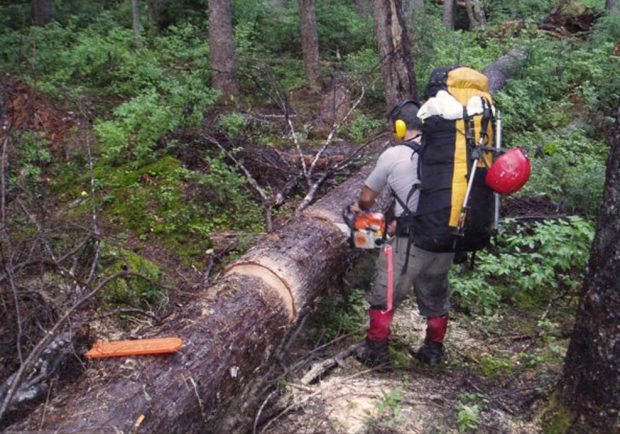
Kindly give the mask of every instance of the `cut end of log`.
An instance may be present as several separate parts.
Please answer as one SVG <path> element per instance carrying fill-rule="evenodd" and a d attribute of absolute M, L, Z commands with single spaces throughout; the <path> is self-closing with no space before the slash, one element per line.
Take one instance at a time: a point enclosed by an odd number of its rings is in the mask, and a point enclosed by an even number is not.
<path fill-rule="evenodd" d="M 257 263 L 243 262 L 237 262 L 224 271 L 223 275 L 235 274 L 253 277 L 261 279 L 265 284 L 273 289 L 281 298 L 287 310 L 289 320 L 293 322 L 297 314 L 294 299 L 290 285 L 282 278 L 268 267 Z"/>
<path fill-rule="evenodd" d="M 341 225 L 345 224 L 343 220 L 342 216 L 339 210 L 332 209 L 316 208 L 308 209 L 303 212 L 303 215 L 309 217 L 318 219 L 326 222 L 332 225 L 337 229 L 342 232 Z"/>

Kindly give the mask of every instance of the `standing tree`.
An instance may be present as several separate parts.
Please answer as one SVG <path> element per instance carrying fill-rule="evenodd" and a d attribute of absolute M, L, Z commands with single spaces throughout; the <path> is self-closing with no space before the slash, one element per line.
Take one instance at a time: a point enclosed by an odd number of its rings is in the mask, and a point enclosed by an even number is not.
<path fill-rule="evenodd" d="M 564 402 L 573 412 L 571 432 L 587 432 L 616 433 L 620 432 L 620 282 L 620 187 L 620 110 L 618 108 L 614 137 L 608 162 L 603 203 L 598 219 L 596 235 L 592 246 L 589 267 L 589 272 L 582 289 L 582 300 L 577 314 L 575 327 L 566 357 L 563 377 L 560 388 Z"/>
<path fill-rule="evenodd" d="M 231 0 L 208 0 L 209 18 L 209 29 L 210 57 L 213 88 L 220 91 L 224 99 L 233 99 L 239 95 L 239 90 L 236 77 L 234 32 L 233 31 Z"/>
<path fill-rule="evenodd" d="M 319 53 L 319 45 L 315 11 L 314 0 L 299 0 L 300 18 L 301 35 L 304 66 L 307 78 L 313 87 L 319 86 L 321 80 L 321 69 Z"/>
<path fill-rule="evenodd" d="M 357 10 L 362 16 L 366 17 L 370 15 L 370 1 L 368 0 L 353 0 L 353 4 L 354 4 Z"/>
<path fill-rule="evenodd" d="M 140 11 L 139 0 L 131 0 L 132 18 L 132 24 L 135 42 L 140 46 L 141 44 L 141 26 Z"/>
<path fill-rule="evenodd" d="M 484 13 L 480 4 L 479 0 L 466 0 L 466 8 L 470 25 L 470 29 L 474 29 L 486 23 L 486 19 Z"/>
<path fill-rule="evenodd" d="M 393 107 L 403 100 L 408 99 L 417 100 L 417 92 L 411 57 L 410 44 L 403 16 L 401 0 L 374 0 L 374 6 L 375 28 L 382 67 L 386 101 L 389 107 Z"/>
<path fill-rule="evenodd" d="M 31 4 L 32 6 L 32 16 L 34 24 L 41 26 L 45 25 L 51 22 L 53 18 L 54 13 L 53 8 L 53 4 L 52 0 L 32 0 Z"/>
<path fill-rule="evenodd" d="M 405 0 L 403 4 L 405 20 L 406 25 L 409 26 L 413 25 L 415 30 L 415 23 L 420 20 L 424 13 L 424 0 Z"/>
<path fill-rule="evenodd" d="M 456 0 L 444 0 L 443 9 L 443 23 L 445 27 L 449 30 L 455 30 L 455 18 Z"/>
<path fill-rule="evenodd" d="M 615 0 L 606 0 L 605 5 L 605 9 L 609 11 L 613 14 L 619 14 L 620 12 L 618 8 L 617 1 Z"/>
<path fill-rule="evenodd" d="M 166 0 L 147 0 L 148 33 L 152 34 L 156 34 L 160 31 L 161 16 L 161 12 Z"/>

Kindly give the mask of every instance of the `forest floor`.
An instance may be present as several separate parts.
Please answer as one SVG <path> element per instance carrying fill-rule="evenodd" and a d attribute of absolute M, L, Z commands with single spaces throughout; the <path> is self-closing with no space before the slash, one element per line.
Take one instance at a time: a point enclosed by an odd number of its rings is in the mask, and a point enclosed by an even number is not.
<path fill-rule="evenodd" d="M 368 289 L 374 263 L 372 252 L 361 255 L 351 264 L 342 287 L 331 288 L 321 305 L 305 319 L 286 345 L 287 349 L 271 372 L 277 380 L 255 416 L 254 432 L 275 433 L 448 433 L 456 432 L 505 433 L 540 433 L 541 414 L 559 377 L 571 330 L 576 301 L 574 294 L 563 293 L 549 301 L 525 306 L 505 306 L 490 315 L 480 316 L 457 310 L 453 311 L 446 342 L 446 360 L 438 367 L 430 368 L 417 363 L 408 351 L 420 345 L 425 329 L 424 320 L 417 313 L 414 300 L 408 300 L 395 315 L 391 347 L 392 365 L 370 370 L 352 357 L 352 349 L 362 341 L 366 323 L 365 293 Z M 129 236 L 122 246 L 158 264 L 179 289 L 169 296 L 169 302 L 161 317 L 167 317 L 194 295 L 193 289 L 205 280 L 206 271 L 185 267 L 173 258 L 169 251 L 155 243 L 144 244 Z M 18 83 L 12 87 L 15 95 L 14 112 L 31 114 L 13 118 L 13 124 L 48 131 L 52 146 L 60 146 L 66 132 L 74 128 L 75 120 L 49 109 L 48 102 L 29 93 L 29 89 Z M 130 321 L 131 331 L 121 330 L 109 315 L 100 320 L 91 320 L 88 335 L 103 335 L 109 339 L 139 336 L 141 330 L 152 325 L 147 318 Z M 508 214 L 528 215 L 535 218 L 554 214 L 554 207 L 534 198 L 510 203 L 505 210 Z M 240 243 L 238 234 L 223 233 L 213 239 L 213 250 L 222 252 L 221 262 L 229 260 L 228 254 Z M 9 353 L 0 352 L 0 365 L 10 366 Z M 318 374 L 309 376 L 312 369 L 324 365 L 334 365 L 329 369 L 317 369 Z M 262 154 L 248 160 L 248 165 L 261 163 Z M 13 332 L 7 329 L 0 333 L 1 341 L 10 341 L 2 336 Z M 32 118 L 40 119 L 40 125 L 27 125 Z M 256 173 L 272 173 L 260 165 Z M 251 235 L 244 243 L 249 244 L 256 238 Z M 340 148 L 336 153 L 347 153 Z"/>
<path fill-rule="evenodd" d="M 541 423 L 544 411 L 560 375 L 572 325 L 572 316 L 576 299 L 564 293 L 545 306 L 521 308 L 505 306 L 490 316 L 480 317 L 455 310 L 452 314 L 445 346 L 445 360 L 434 369 L 421 364 L 408 351 L 421 345 L 425 329 L 425 320 L 418 314 L 414 300 L 409 299 L 396 313 L 391 338 L 391 366 L 369 369 L 356 360 L 351 349 L 362 341 L 366 323 L 365 315 L 361 316 L 358 330 L 325 343 L 325 335 L 331 331 L 326 319 L 333 318 L 335 305 L 323 304 L 297 336 L 283 364 L 286 368 L 275 391 L 268 397 L 255 420 L 254 433 L 455 433 L 469 432 L 484 433 L 542 433 Z M 372 259 L 368 257 L 362 259 L 363 266 L 372 268 Z M 317 367 L 334 366 L 330 371 Z M 360 306 L 350 306 L 361 313 Z M 346 308 L 340 315 L 347 316 Z"/>

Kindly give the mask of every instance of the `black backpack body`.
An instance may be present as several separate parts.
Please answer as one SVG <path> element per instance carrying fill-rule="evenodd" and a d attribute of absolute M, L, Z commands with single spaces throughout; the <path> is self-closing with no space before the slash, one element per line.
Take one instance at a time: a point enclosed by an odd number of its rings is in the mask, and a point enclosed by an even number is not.
<path fill-rule="evenodd" d="M 419 156 L 419 176 L 421 183 L 418 207 L 411 220 L 414 244 L 422 249 L 437 252 L 475 251 L 485 247 L 494 232 L 495 208 L 493 191 L 485 185 L 485 176 L 493 158 L 493 118 L 495 111 L 488 89 L 488 80 L 483 74 L 466 67 L 442 67 L 434 70 L 425 93 L 427 100 L 417 113 L 423 123 L 423 141 Z M 468 197 L 467 206 L 463 207 L 466 195 Z"/>

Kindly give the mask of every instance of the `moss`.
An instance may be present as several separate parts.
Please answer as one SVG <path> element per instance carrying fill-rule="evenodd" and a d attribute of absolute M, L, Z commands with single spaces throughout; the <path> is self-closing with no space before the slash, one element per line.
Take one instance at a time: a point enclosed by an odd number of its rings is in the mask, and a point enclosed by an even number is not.
<path fill-rule="evenodd" d="M 507 376 L 511 374 L 515 368 L 515 364 L 513 360 L 507 357 L 484 356 L 480 361 L 479 367 L 481 375 L 482 375 L 488 378 L 495 378 Z"/>
<path fill-rule="evenodd" d="M 129 250 L 102 242 L 101 258 L 107 274 L 111 275 L 123 271 L 128 271 L 146 276 L 149 280 L 131 276 L 117 279 L 108 284 L 104 292 L 104 303 L 110 306 L 123 305 L 146 308 L 151 308 L 166 298 L 166 290 L 150 281 L 157 282 L 162 279 L 162 272 L 157 264 Z"/>
<path fill-rule="evenodd" d="M 564 403 L 560 397 L 559 392 L 555 392 L 551 397 L 548 405 L 545 409 L 542 416 L 542 429 L 545 434 L 565 434 L 572 425 L 575 418 L 573 413 L 568 406 Z"/>

